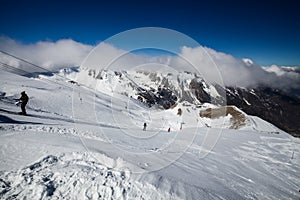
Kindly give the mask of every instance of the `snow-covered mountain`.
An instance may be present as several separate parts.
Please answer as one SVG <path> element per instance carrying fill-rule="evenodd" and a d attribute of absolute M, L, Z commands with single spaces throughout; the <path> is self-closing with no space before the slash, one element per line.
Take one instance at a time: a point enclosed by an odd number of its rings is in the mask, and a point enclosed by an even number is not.
<path fill-rule="evenodd" d="M 0 159 L 0 199 L 23 198 L 36 199 L 194 199 L 295 199 L 299 197 L 300 144 L 299 140 L 258 117 L 249 115 L 237 107 L 224 105 L 224 90 L 234 96 L 242 96 L 239 90 L 230 90 L 207 82 L 197 74 L 182 72 L 176 74 L 160 73 L 148 73 L 144 71 L 119 71 L 71 70 L 67 69 L 53 76 L 40 75 L 36 78 L 30 78 L 3 71 L 0 75 Z M 13 99 L 19 97 L 19 93 L 24 90 L 31 96 L 27 108 L 29 116 L 18 115 L 19 108 L 15 105 Z M 245 97 L 244 104 L 251 104 L 252 101 Z M 146 121 L 147 131 L 141 130 Z M 257 91 L 249 91 L 257 95 Z"/>
<path fill-rule="evenodd" d="M 149 104 L 150 108 L 153 104 L 159 105 L 167 109 L 176 103 L 186 101 L 192 104 L 198 104 L 212 102 L 220 104 L 225 101 L 223 96 L 225 89 L 218 85 L 209 84 L 199 75 L 195 73 L 186 72 L 161 72 L 139 71 L 117 71 L 103 70 L 99 71 L 87 69 L 80 72 L 81 73 L 76 73 L 76 80 L 81 83 L 102 92 L 109 94 L 117 93 L 120 94 L 137 99 L 140 96 L 145 103 Z M 168 105 L 164 105 L 164 99 L 170 101 Z"/>
<path fill-rule="evenodd" d="M 150 107 L 155 106 L 167 109 L 175 106 L 179 103 L 185 102 L 200 107 L 204 103 L 209 103 L 218 106 L 224 106 L 228 105 L 235 106 L 248 114 L 260 117 L 272 123 L 291 134 L 300 138 L 300 128 L 297 122 L 300 117 L 299 108 L 300 110 L 300 99 L 295 95 L 262 85 L 248 88 L 228 87 L 222 86 L 218 84 L 208 82 L 198 74 L 185 71 L 179 72 L 167 72 L 131 71 L 120 71 L 98 70 L 83 69 L 78 73 L 72 74 L 71 78 L 76 78 L 81 83 L 109 95 L 118 94 L 135 99 L 139 99 Z M 243 61 L 250 63 L 249 59 Z"/>
<path fill-rule="evenodd" d="M 249 58 L 243 58 L 242 61 L 248 66 L 252 66 L 254 63 L 254 61 Z"/>

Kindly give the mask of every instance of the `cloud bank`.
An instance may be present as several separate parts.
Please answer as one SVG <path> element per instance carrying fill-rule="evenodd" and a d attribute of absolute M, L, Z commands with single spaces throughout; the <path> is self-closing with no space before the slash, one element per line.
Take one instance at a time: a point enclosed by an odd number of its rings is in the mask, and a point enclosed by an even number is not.
<path fill-rule="evenodd" d="M 64 39 L 54 42 L 44 41 L 26 45 L 16 41 L 7 37 L 0 37 L 0 49 L 10 53 L 52 71 L 55 71 L 66 67 L 81 66 L 82 68 L 101 69 L 108 67 L 113 70 L 132 69 L 137 69 L 141 66 L 151 63 L 156 63 L 169 66 L 175 70 L 195 72 L 200 73 L 206 81 L 214 83 L 220 83 L 220 79 L 226 86 L 237 86 L 244 87 L 255 86 L 259 84 L 264 84 L 272 87 L 289 90 L 290 89 L 300 90 L 300 76 L 299 72 L 290 70 L 288 71 L 278 66 L 262 67 L 256 64 L 252 61 L 248 59 L 243 60 L 239 60 L 230 55 L 205 47 L 197 47 L 193 48 L 187 47 L 181 47 L 180 53 L 175 56 L 166 55 L 158 56 L 152 56 L 141 55 L 119 49 L 107 43 L 101 43 L 95 48 L 92 46 L 84 44 L 68 39 Z M 1 62 L 16 67 L 24 69 L 26 64 L 0 53 Z M 147 65 L 148 70 L 158 70 L 148 68 L 152 65 Z"/>
<path fill-rule="evenodd" d="M 38 42 L 34 44 L 23 44 L 14 40 L 10 38 L 1 36 L 0 39 L 0 49 L 4 51 L 26 60 L 37 65 L 47 69 L 51 71 L 55 71 L 63 67 L 78 66 L 81 64 L 82 60 L 86 57 L 93 47 L 89 45 L 87 45 L 74 41 L 70 39 L 65 39 L 59 40 L 55 42 L 48 41 L 44 41 Z M 27 71 L 28 70 L 36 70 L 33 66 L 29 66 L 23 62 L 6 55 L 0 53 L 1 62 L 11 65 L 15 67 L 22 68 Z"/>
<path fill-rule="evenodd" d="M 167 55 L 153 57 L 138 55 L 118 49 L 106 43 L 101 43 L 95 48 L 93 53 L 90 54 L 88 59 L 84 62 L 82 67 L 87 68 L 97 69 L 99 70 L 107 67 L 113 70 L 121 70 L 138 69 L 148 63 L 156 63 L 169 66 L 175 70 L 194 72 L 201 74 L 204 79 L 209 82 L 223 84 L 227 86 L 252 87 L 262 84 L 275 88 L 288 90 L 289 89 L 300 89 L 300 74 L 294 71 L 288 71 L 284 70 L 280 67 L 278 67 L 276 72 L 274 72 L 274 66 L 269 67 L 263 67 L 248 59 L 239 60 L 228 54 L 216 51 L 210 48 L 201 46 L 194 48 L 186 47 L 182 47 L 179 54 L 175 56 L 165 56 Z M 153 68 L 149 68 L 148 70 L 157 71 L 153 64 Z M 277 72 L 280 69 L 280 73 Z"/>
<path fill-rule="evenodd" d="M 260 66 L 251 60 L 247 59 L 239 60 L 230 55 L 222 53 L 206 47 L 200 47 L 194 48 L 182 47 L 182 55 L 187 58 L 191 62 L 203 73 L 205 78 L 212 82 L 216 81 L 219 74 L 211 73 L 210 69 L 215 65 L 218 69 L 225 85 L 227 86 L 250 87 L 254 87 L 258 85 L 265 85 L 270 87 L 275 88 L 286 90 L 300 90 L 300 75 L 299 70 L 287 70 L 281 67 L 274 65 L 268 67 L 264 67 Z M 206 52 L 207 54 L 203 53 Z"/>

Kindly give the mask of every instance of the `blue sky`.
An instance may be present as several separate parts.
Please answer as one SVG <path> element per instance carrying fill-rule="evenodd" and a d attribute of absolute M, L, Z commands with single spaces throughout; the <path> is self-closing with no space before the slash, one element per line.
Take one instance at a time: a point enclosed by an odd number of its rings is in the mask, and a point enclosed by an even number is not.
<path fill-rule="evenodd" d="M 297 1 L 252 1 L 248 0 L 210 1 L 192 1 L 188 0 L 182 1 L 109 1 L 105 2 L 97 1 L 66 1 L 62 0 L 26 1 L 2 0 L 0 16 L 0 34 L 11 38 L 26 44 L 44 40 L 54 41 L 65 38 L 69 38 L 82 43 L 94 45 L 119 32 L 138 27 L 162 27 L 176 30 L 190 36 L 202 45 L 230 54 L 238 58 L 248 57 L 262 65 L 276 64 L 281 65 L 300 65 L 300 22 L 299 7 Z"/>

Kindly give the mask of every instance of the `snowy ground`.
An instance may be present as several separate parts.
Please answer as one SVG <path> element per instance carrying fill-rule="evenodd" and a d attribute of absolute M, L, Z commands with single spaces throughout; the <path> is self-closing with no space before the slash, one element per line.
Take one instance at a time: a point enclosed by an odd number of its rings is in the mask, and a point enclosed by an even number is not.
<path fill-rule="evenodd" d="M 214 122 L 198 118 L 192 108 L 179 117 L 176 109 L 165 111 L 150 109 L 135 101 L 118 95 L 111 96 L 68 83 L 56 77 L 43 77 L 39 79 L 30 79 L 1 71 L 0 78 L 0 148 L 0 199 L 150 199 L 300 199 L 300 140 L 292 137 L 268 123 L 258 118 L 248 116 L 247 126 L 240 130 L 227 129 L 229 120 L 225 117 Z M 24 90 L 31 96 L 28 106 L 29 116 L 16 115 L 20 108 L 15 105 L 12 99 L 19 97 L 19 93 Z M 141 131 L 145 120 L 148 124 L 147 131 Z M 207 128 L 204 123 L 209 123 L 214 128 Z M 180 132 L 179 127 L 181 122 L 185 122 Z M 172 132 L 167 132 L 167 127 L 171 127 Z M 221 130 L 219 123 L 225 124 Z"/>

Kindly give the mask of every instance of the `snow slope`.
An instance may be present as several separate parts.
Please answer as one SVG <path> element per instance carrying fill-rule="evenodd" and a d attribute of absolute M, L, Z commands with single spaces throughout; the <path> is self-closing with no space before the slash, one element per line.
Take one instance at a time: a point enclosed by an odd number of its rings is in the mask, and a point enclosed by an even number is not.
<path fill-rule="evenodd" d="M 300 186 L 300 141 L 257 117 L 246 116 L 246 125 L 237 130 L 229 129 L 231 116 L 227 115 L 216 119 L 200 117 L 199 112 L 216 106 L 205 104 L 200 107 L 184 102 L 169 110 L 150 108 L 131 98 L 118 93 L 111 93 L 90 89 L 81 84 L 72 84 L 59 76 L 34 78 L 27 78 L 1 71 L 0 78 L 0 187 L 0 199 L 151 199 L 298 199 Z M 16 115 L 20 108 L 16 107 L 12 99 L 17 98 L 22 90 L 26 91 L 30 97 L 28 108 L 29 116 Z M 147 131 L 142 131 L 144 121 L 148 124 Z M 183 115 L 177 115 L 178 108 L 183 109 Z M 183 130 L 179 127 L 183 121 Z M 172 132 L 166 132 L 170 126 Z"/>

